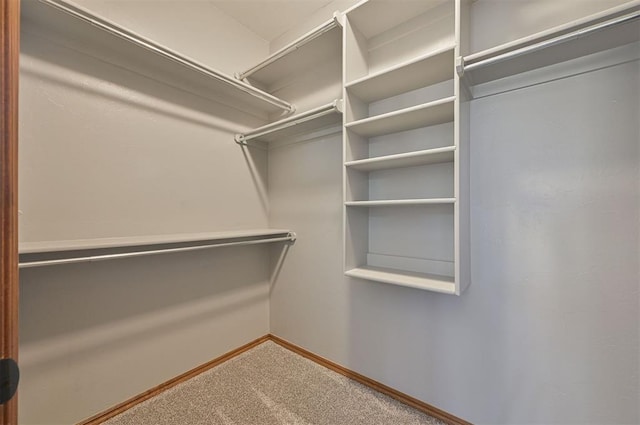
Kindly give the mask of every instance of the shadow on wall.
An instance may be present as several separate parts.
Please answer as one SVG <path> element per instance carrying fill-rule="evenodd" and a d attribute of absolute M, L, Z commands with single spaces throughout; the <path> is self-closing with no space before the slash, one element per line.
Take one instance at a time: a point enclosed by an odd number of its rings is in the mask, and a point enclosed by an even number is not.
<path fill-rule="evenodd" d="M 102 262 L 28 269 L 21 271 L 20 336 L 23 349 L 22 364 L 33 375 L 39 367 L 50 369 L 60 362 L 73 364 L 74 357 L 88 357 L 104 349 L 134 343 L 143 336 L 148 339 L 157 334 L 170 333 L 177 328 L 186 328 L 195 323 L 209 321 L 250 304 L 265 302 L 268 298 L 268 247 L 223 247 L 207 251 L 170 254 Z"/>
<path fill-rule="evenodd" d="M 28 32 L 22 32 L 21 37 L 21 73 L 27 73 L 43 80 L 47 80 L 71 90 L 77 90 L 113 101 L 129 104 L 141 109 L 210 128 L 233 132 L 238 131 L 239 127 L 246 125 L 257 126 L 264 122 L 264 117 L 257 117 L 242 109 L 230 107 L 204 96 L 195 89 L 189 90 L 163 83 L 128 69 L 63 46 Z"/>
<path fill-rule="evenodd" d="M 268 215 L 269 211 L 269 200 L 267 178 L 267 172 L 268 162 L 264 158 L 267 154 L 266 149 L 258 146 L 240 146 L 239 144 L 238 149 L 241 149 L 244 158 L 257 194 L 265 215 Z"/>

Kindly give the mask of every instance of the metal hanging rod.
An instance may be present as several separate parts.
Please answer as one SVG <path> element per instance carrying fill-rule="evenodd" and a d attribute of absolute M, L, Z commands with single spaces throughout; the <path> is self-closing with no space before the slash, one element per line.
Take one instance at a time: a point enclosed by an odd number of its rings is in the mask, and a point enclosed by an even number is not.
<path fill-rule="evenodd" d="M 521 56 L 532 53 L 557 45 L 583 37 L 587 36 L 596 32 L 633 21 L 640 18 L 640 11 L 637 11 L 621 16 L 590 26 L 562 35 L 530 45 L 468 64 L 463 59 L 457 68 L 458 73 L 461 77 L 465 72 L 469 72 L 512 59 Z"/>
<path fill-rule="evenodd" d="M 279 242 L 295 242 L 297 235 L 293 232 L 289 232 L 287 236 L 274 238 L 267 238 L 217 243 L 202 245 L 160 249 L 139 251 L 120 253 L 57 259 L 20 262 L 18 268 L 29 268 L 89 262 L 93 262 L 117 259 L 172 253 L 194 251 L 214 248 L 245 245 L 252 245 Z"/>
<path fill-rule="evenodd" d="M 40 2 L 90 24 L 102 30 L 177 63 L 201 73 L 225 84 L 262 100 L 289 113 L 295 110 L 294 106 L 287 102 L 235 79 L 220 72 L 207 67 L 200 63 L 184 56 L 172 50 L 134 33 L 128 30 L 78 7 L 67 3 L 62 0 L 39 0 Z"/>
<path fill-rule="evenodd" d="M 235 134 L 235 142 L 242 145 L 246 145 L 248 141 L 258 138 L 262 136 L 313 120 L 323 116 L 335 113 L 342 113 L 343 103 L 341 99 L 337 99 L 331 103 L 284 119 L 255 129 L 244 133 Z"/>
<path fill-rule="evenodd" d="M 239 80 L 243 80 L 249 77 L 253 74 L 297 49 L 315 39 L 337 27 L 342 27 L 342 24 L 340 20 L 342 15 L 340 12 L 334 12 L 333 18 L 294 41 L 276 52 L 263 61 L 251 68 L 243 72 L 237 73 L 234 76 Z"/>

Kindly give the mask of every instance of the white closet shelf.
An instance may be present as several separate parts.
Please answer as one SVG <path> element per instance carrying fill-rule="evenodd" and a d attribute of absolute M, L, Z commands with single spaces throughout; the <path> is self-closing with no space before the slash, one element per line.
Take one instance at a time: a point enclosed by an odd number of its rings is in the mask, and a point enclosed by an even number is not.
<path fill-rule="evenodd" d="M 379 200 L 357 201 L 348 201 L 344 204 L 349 207 L 382 207 L 405 206 L 434 205 L 438 205 L 455 204 L 456 200 L 455 198 L 427 198 L 423 199 L 411 199 L 389 200 Z"/>
<path fill-rule="evenodd" d="M 360 171 L 367 172 L 395 168 L 400 168 L 424 165 L 449 162 L 454 162 L 455 145 L 447 147 L 416 151 L 405 153 L 389 155 L 365 159 L 350 161 L 345 163 L 346 167 Z"/>
<path fill-rule="evenodd" d="M 194 60 L 65 0 L 39 0 L 22 2 L 22 22 L 25 30 L 37 33 L 46 38 L 54 38 L 72 48 L 170 85 L 227 105 L 264 113 L 293 112 L 294 108 L 291 104 L 285 101 Z"/>
<path fill-rule="evenodd" d="M 247 230 L 178 234 L 140 236 L 86 239 L 31 242 L 19 242 L 19 254 L 32 254 L 56 252 L 118 248 L 138 246 L 146 246 L 203 242 L 211 242 L 234 239 L 251 239 L 286 237 L 292 231 L 284 229 L 252 229 Z"/>
<path fill-rule="evenodd" d="M 402 2 L 401 7 L 389 7 L 390 3 L 388 0 L 371 0 L 364 2 L 360 2 L 351 8 L 345 11 L 351 21 L 368 40 L 407 21 L 416 16 L 420 15 L 433 8 L 450 0 L 431 0 L 409 1 Z"/>
<path fill-rule="evenodd" d="M 383 268 L 371 266 L 362 266 L 346 271 L 345 275 L 353 277 L 414 288 L 449 294 L 456 294 L 456 286 L 453 278 L 449 277 L 422 273 L 418 273 L 403 271 L 395 269 Z"/>
<path fill-rule="evenodd" d="M 328 58 L 340 54 L 342 45 L 341 16 L 340 12 L 335 12 L 333 18 L 300 37 L 269 56 L 259 63 L 247 70 L 236 74 L 236 78 L 240 80 L 249 79 L 263 86 L 268 87 L 286 76 L 299 74 L 307 70 L 314 64 L 325 62 Z"/>
<path fill-rule="evenodd" d="M 340 98 L 328 104 L 266 125 L 244 133 L 235 134 L 235 141 L 239 144 L 246 145 L 248 141 L 254 140 L 264 142 L 289 139 L 302 134 L 307 134 L 313 131 L 339 125 L 342 119 L 343 102 Z"/>
<path fill-rule="evenodd" d="M 440 124 L 453 121 L 454 117 L 454 104 L 455 96 L 443 99 L 371 117 L 345 124 L 345 128 L 363 137 L 371 137 L 378 136 Z"/>
<path fill-rule="evenodd" d="M 182 235 L 171 235 L 125 238 L 116 238 L 85 240 L 29 243 L 20 245 L 20 257 L 19 268 L 28 268 L 102 261 L 172 253 L 197 251 L 223 247 L 240 246 L 282 242 L 293 242 L 297 239 L 295 233 L 284 230 L 254 230 L 248 231 L 206 233 Z"/>
<path fill-rule="evenodd" d="M 346 89 L 360 99 L 367 102 L 372 102 L 416 89 L 452 79 L 454 67 L 454 46 L 452 45 L 426 54 L 350 82 L 345 85 Z"/>
<path fill-rule="evenodd" d="M 457 66 L 458 73 L 464 76 L 470 85 L 477 85 L 507 77 L 531 70 L 559 63 L 640 40 L 640 1 L 633 1 L 567 24 L 480 52 L 465 56 Z"/>

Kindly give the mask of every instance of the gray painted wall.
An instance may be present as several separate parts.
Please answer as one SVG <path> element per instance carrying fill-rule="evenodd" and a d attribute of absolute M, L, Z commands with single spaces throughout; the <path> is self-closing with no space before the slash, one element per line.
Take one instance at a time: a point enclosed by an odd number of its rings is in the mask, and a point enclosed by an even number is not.
<path fill-rule="evenodd" d="M 22 37 L 20 112 L 20 238 L 21 242 L 267 228 L 266 152 L 246 157 L 234 141 L 232 133 L 264 122 L 251 115 L 176 89 L 37 36 L 26 27 Z M 268 333 L 268 281 L 270 274 L 267 247 L 241 247 L 96 263 L 21 270 L 20 359 L 22 374 L 19 402 L 21 424 L 73 424 Z M 267 54 L 268 44 L 223 15 L 213 15 L 207 28 L 195 24 L 206 20 L 201 2 L 184 9 L 178 2 L 162 2 L 150 8 L 147 2 L 92 2 L 105 15 L 159 41 L 166 41 L 155 33 L 165 31 L 171 46 L 207 63 L 221 63 L 226 67 L 247 66 Z M 229 33 L 235 34 L 236 52 L 222 48 Z M 183 19 L 183 25 L 165 25 Z"/>
<path fill-rule="evenodd" d="M 342 269 L 342 150 L 340 133 L 273 149 L 267 153 L 254 149 L 246 157 L 230 138 L 234 128 L 256 126 L 256 118 L 196 98 L 26 36 L 21 92 L 21 237 L 26 240 L 223 230 L 266 226 L 292 228 L 300 239 L 285 255 L 259 247 L 26 271 L 21 274 L 21 423 L 71 423 L 104 409 L 270 331 L 330 359 L 475 423 L 639 423 L 639 300 L 640 212 L 638 48 L 578 63 L 581 74 L 538 85 L 557 73 L 526 76 L 512 87 L 532 85 L 472 102 L 472 286 L 460 298 L 343 277 Z M 205 57 L 208 46 L 180 33 L 159 41 L 181 40 L 192 56 L 229 73 L 266 55 L 267 42 L 245 35 L 246 49 L 225 50 L 220 38 L 211 37 L 213 57 Z M 501 27 L 507 35 L 519 28 L 518 20 L 493 19 L 496 3 L 480 0 L 475 6 L 474 33 L 495 36 L 487 27 Z M 133 2 L 97 2 L 100 12 L 134 27 L 139 20 L 154 19 Z M 160 40 L 176 3 L 163 5 L 160 20 L 135 28 Z M 198 30 L 243 34 L 233 22 Z M 294 35 L 292 31 L 273 43 L 275 47 Z M 491 94 L 508 86 L 487 87 Z"/>
<path fill-rule="evenodd" d="M 511 89 L 471 102 L 472 255 L 472 286 L 460 298 L 343 277 L 339 272 L 343 254 L 335 248 L 341 243 L 341 154 L 340 135 L 269 151 L 269 185 L 272 226 L 290 225 L 299 234 L 299 241 L 287 257 L 271 295 L 271 330 L 275 334 L 348 367 L 470 421 L 489 424 L 639 423 L 640 419 L 638 294 L 640 246 L 640 137 L 637 119 L 640 109 L 638 45 L 577 61 L 572 65 L 521 76 L 516 81 L 485 88 L 488 93 Z"/>

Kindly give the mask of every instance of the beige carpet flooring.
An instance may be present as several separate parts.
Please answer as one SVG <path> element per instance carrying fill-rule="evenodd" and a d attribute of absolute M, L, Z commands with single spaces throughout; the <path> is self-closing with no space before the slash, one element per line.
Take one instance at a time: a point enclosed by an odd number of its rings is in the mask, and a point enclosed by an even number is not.
<path fill-rule="evenodd" d="M 202 424 L 239 425 L 409 425 L 443 425 L 441 421 L 426 415 L 298 355 L 272 342 L 267 341 L 232 359 L 141 404 L 107 421 L 106 425 L 198 425 Z"/>

